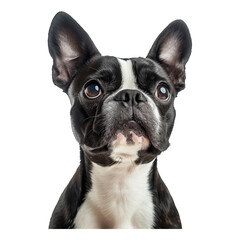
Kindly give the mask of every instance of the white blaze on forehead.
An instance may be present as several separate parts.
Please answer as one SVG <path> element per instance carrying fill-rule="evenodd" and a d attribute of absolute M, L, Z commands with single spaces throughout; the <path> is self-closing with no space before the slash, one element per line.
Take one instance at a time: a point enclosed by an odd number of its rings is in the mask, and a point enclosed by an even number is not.
<path fill-rule="evenodd" d="M 126 60 L 118 59 L 118 61 L 120 65 L 122 76 L 122 84 L 119 90 L 128 89 L 138 89 L 136 82 L 136 78 L 133 71 L 132 62 L 131 60 Z"/>

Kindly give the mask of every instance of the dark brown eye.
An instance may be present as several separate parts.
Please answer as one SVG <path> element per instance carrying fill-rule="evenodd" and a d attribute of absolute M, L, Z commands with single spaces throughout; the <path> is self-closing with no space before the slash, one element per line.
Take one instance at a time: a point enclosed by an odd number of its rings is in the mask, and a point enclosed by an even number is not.
<path fill-rule="evenodd" d="M 160 100 L 167 101 L 169 99 L 170 95 L 169 91 L 166 85 L 165 87 L 165 84 L 160 84 L 157 89 L 155 93 L 155 96 L 159 98 Z"/>
<path fill-rule="evenodd" d="M 84 93 L 85 91 L 85 94 L 88 98 L 93 99 L 99 97 L 102 93 L 100 86 L 96 83 L 92 83 L 90 84 L 86 87 Z"/>

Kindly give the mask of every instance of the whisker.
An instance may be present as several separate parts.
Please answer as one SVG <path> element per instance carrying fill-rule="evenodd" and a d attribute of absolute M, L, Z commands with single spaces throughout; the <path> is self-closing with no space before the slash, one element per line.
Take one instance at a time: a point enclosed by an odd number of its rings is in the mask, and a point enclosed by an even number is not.
<path fill-rule="evenodd" d="M 85 120 L 88 120 L 92 118 L 102 117 L 104 115 L 101 113 L 98 114 L 93 116 L 88 116 L 90 117 L 85 118 Z"/>
<path fill-rule="evenodd" d="M 88 68 L 96 71 L 99 70 L 93 67 L 89 66 Z"/>

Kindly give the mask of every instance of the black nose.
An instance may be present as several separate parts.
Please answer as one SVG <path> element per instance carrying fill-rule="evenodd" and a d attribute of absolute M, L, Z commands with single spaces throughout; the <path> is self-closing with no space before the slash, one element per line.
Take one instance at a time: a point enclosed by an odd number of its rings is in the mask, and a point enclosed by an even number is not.
<path fill-rule="evenodd" d="M 140 103 L 147 102 L 147 100 L 146 98 L 140 91 L 136 90 L 130 90 L 126 89 L 128 90 L 123 90 L 118 93 L 117 94 L 114 98 L 115 101 L 120 101 L 126 107 L 132 106 L 136 106 L 140 104 Z"/>

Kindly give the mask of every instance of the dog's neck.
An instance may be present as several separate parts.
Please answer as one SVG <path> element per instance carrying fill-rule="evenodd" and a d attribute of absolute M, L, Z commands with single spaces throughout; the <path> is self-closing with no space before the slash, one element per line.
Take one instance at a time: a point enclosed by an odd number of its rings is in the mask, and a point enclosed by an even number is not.
<path fill-rule="evenodd" d="M 153 169 L 154 161 L 144 164 L 137 164 L 131 161 L 126 162 L 121 162 L 114 164 L 111 166 L 101 166 L 95 163 L 91 163 L 90 177 L 91 179 L 91 190 L 86 195 L 84 205 L 78 213 L 75 220 L 74 224 L 76 228 L 84 228 L 82 222 L 92 222 L 92 227 L 103 228 L 149 228 L 153 223 L 153 204 L 148 204 L 152 202 L 152 197 L 149 191 L 149 181 L 152 169 Z M 85 212 L 87 212 L 87 221 L 83 217 Z M 85 159 L 85 163 L 89 161 L 88 159 Z M 91 214 L 94 208 L 94 215 Z M 144 219 L 141 221 L 138 219 Z"/>
<path fill-rule="evenodd" d="M 92 185 L 101 191 L 101 194 L 105 195 L 109 193 L 109 194 L 114 195 L 127 195 L 126 191 L 130 192 L 133 191 L 139 191 L 139 185 L 148 184 L 148 178 L 153 162 L 138 165 L 132 162 L 123 163 L 125 162 L 121 162 L 108 167 L 103 167 L 93 163 L 92 167 L 91 174 Z M 99 200 L 102 196 L 98 196 Z"/>

